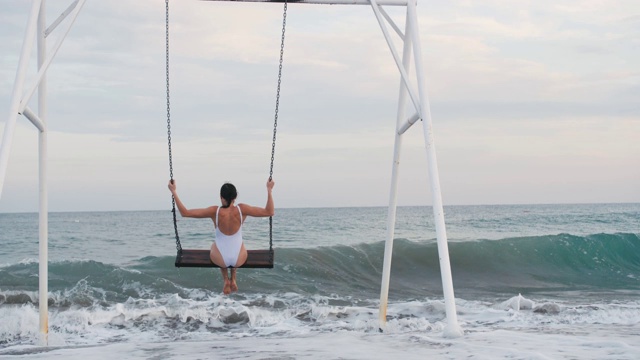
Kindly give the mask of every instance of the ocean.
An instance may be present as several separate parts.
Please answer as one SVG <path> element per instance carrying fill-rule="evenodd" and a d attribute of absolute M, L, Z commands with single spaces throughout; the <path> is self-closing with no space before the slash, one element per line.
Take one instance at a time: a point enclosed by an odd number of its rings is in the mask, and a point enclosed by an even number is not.
<path fill-rule="evenodd" d="M 174 268 L 176 250 L 171 211 L 50 213 L 49 220 L 49 346 L 41 344 L 38 333 L 38 213 L 0 213 L 0 357 L 10 359 L 380 359 L 392 358 L 419 359 L 640 359 L 640 204 L 579 204 L 575 205 L 526 205 L 446 206 L 445 213 L 458 320 L 465 334 L 458 338 L 444 338 L 445 310 L 431 207 L 399 207 L 397 216 L 386 331 L 379 332 L 378 312 L 387 211 L 385 207 L 277 209 L 273 224 L 275 269 L 238 269 L 239 293 L 223 296 L 219 269 Z M 209 249 L 213 236 L 213 225 L 208 219 L 178 219 L 182 247 Z M 248 249 L 268 249 L 268 219 L 248 219 L 243 230 Z"/>

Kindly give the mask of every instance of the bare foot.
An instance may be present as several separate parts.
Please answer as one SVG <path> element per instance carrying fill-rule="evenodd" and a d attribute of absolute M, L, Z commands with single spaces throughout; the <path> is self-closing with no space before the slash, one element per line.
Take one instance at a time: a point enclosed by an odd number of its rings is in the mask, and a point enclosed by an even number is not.
<path fill-rule="evenodd" d="M 230 294 L 232 290 L 231 283 L 227 278 L 224 282 L 223 293 L 226 295 Z"/>
<path fill-rule="evenodd" d="M 231 280 L 230 288 L 231 292 L 236 292 L 238 291 L 238 287 L 236 282 L 234 281 L 236 280 L 232 281 Z"/>

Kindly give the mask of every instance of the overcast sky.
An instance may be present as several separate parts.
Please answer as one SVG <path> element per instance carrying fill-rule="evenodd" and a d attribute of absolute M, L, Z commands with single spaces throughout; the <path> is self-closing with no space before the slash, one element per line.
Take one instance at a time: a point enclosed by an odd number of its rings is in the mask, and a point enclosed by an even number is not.
<path fill-rule="evenodd" d="M 440 1 L 419 1 L 419 18 L 444 204 L 471 204 L 640 202 L 640 1 Z M 50 211 L 167 209 L 172 205 L 166 185 L 169 177 L 166 130 L 164 0 L 110 1 L 88 0 L 50 69 L 48 80 L 49 171 Z M 384 206 L 388 203 L 399 80 L 398 72 L 370 6 L 289 5 L 274 179 L 276 207 Z M 240 201 L 260 205 L 266 200 L 264 184 L 268 178 L 283 4 L 230 3 L 175 0 L 171 3 L 171 108 L 174 175 L 183 199 L 191 208 L 217 204 L 220 184 L 229 180 L 239 187 Z M 37 132 L 26 118 L 19 116 L 0 206 L 0 212 L 38 211 Z M 0 134 L 4 129 L 30 4 L 27 0 L 0 1 Z M 431 200 L 421 122 L 408 130 L 401 155 L 400 205 L 429 205 Z M 48 1 L 48 23 L 52 22 L 71 1 Z M 403 29 L 405 15 L 398 9 L 388 9 Z M 28 79 L 34 79 L 36 64 L 32 59 Z M 51 34 L 51 46 L 61 31 Z M 37 109 L 35 96 L 29 106 Z"/>

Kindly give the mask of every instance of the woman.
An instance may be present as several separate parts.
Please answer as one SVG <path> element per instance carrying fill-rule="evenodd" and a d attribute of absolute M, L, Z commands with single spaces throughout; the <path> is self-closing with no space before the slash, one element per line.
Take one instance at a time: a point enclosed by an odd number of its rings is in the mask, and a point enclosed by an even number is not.
<path fill-rule="evenodd" d="M 236 279 L 236 268 L 241 266 L 246 262 L 247 252 L 242 239 L 242 225 L 247 216 L 258 217 L 274 216 L 274 205 L 272 195 L 274 183 L 271 179 L 267 183 L 267 203 L 264 208 L 256 207 L 245 204 L 234 204 L 237 197 L 237 191 L 234 185 L 226 183 L 221 187 L 220 194 L 221 206 L 215 206 L 199 209 L 187 209 L 178 196 L 175 180 L 170 180 L 168 186 L 174 198 L 181 216 L 196 218 L 210 218 L 213 222 L 216 234 L 215 240 L 211 247 L 210 254 L 211 261 L 220 267 L 224 281 L 223 294 L 229 294 L 238 290 Z M 231 274 L 229 277 L 229 269 Z"/>

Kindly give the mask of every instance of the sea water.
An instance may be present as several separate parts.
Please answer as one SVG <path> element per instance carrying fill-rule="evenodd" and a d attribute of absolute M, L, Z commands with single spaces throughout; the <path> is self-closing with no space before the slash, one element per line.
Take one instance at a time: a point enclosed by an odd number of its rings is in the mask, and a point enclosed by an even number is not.
<path fill-rule="evenodd" d="M 640 359 L 640 204 L 583 204 L 579 205 L 513 205 L 445 207 L 451 266 L 459 323 L 465 335 L 453 339 L 442 336 L 447 325 L 432 211 L 430 207 L 401 207 L 398 211 L 394 242 L 387 320 L 384 332 L 379 332 L 378 310 L 387 218 L 387 208 L 278 209 L 273 223 L 274 269 L 238 269 L 239 292 L 227 297 L 221 293 L 222 283 L 219 269 L 174 268 L 176 245 L 171 211 L 50 213 L 49 220 L 49 344 L 44 347 L 38 332 L 38 214 L 0 214 L 0 358 L 110 358 L 352 359 L 407 358 L 624 359 Z M 181 247 L 208 249 L 213 239 L 213 225 L 209 219 L 178 219 Z M 268 219 L 247 219 L 243 233 L 249 249 L 269 248 Z"/>

